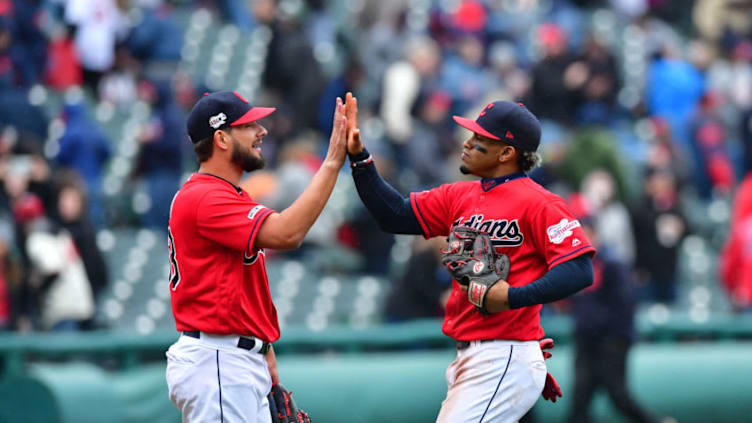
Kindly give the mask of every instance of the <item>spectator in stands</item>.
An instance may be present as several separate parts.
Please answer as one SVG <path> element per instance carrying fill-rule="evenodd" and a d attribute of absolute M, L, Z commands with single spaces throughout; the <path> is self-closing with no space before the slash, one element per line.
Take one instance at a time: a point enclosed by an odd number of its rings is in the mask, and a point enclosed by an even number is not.
<path fill-rule="evenodd" d="M 691 171 L 693 167 L 692 163 L 681 150 L 678 142 L 673 139 L 674 137 L 669 123 L 665 119 L 658 117 L 652 117 L 650 120 L 650 127 L 653 133 L 653 138 L 647 152 L 647 160 L 643 167 L 649 170 L 655 170 L 666 171 L 673 175 L 676 181 L 678 190 L 681 191 L 689 182 Z"/>
<path fill-rule="evenodd" d="M 151 104 L 151 116 L 143 128 L 139 139 L 141 146 L 136 169 L 137 174 L 144 177 L 147 183 L 151 206 L 144 217 L 143 223 L 147 226 L 166 230 L 168 220 L 171 201 L 179 187 L 182 174 L 182 152 L 187 142 L 183 114 L 175 102 L 170 83 L 166 81 L 160 81 L 153 83 L 145 82 L 141 84 L 142 97 Z"/>
<path fill-rule="evenodd" d="M 441 53 L 437 44 L 429 38 L 419 37 L 410 40 L 404 47 L 404 59 L 393 63 L 386 69 L 383 78 L 380 115 L 386 126 L 386 134 L 392 142 L 398 145 L 404 145 L 412 135 L 412 109 L 420 94 L 432 85 L 432 79 L 437 75 L 441 61 Z"/>
<path fill-rule="evenodd" d="M 255 17 L 258 22 L 269 26 L 272 32 L 272 37 L 267 48 L 266 62 L 262 79 L 264 85 L 280 98 L 283 104 L 278 107 L 278 114 L 287 114 L 292 120 L 291 128 L 295 132 L 316 127 L 318 110 L 316 106 L 326 82 L 321 63 L 314 56 L 313 47 L 307 38 L 303 23 L 299 16 L 291 14 L 289 10 L 280 10 L 277 0 L 257 0 L 253 5 Z"/>
<path fill-rule="evenodd" d="M 532 79 L 528 72 L 521 67 L 515 47 L 514 43 L 507 41 L 495 41 L 489 48 L 489 63 L 497 80 L 493 85 L 498 87 L 504 92 L 496 97 L 507 98 L 516 101 L 521 101 L 530 96 L 530 91 L 532 83 Z"/>
<path fill-rule="evenodd" d="M 635 241 L 629 212 L 623 203 L 619 200 L 616 185 L 613 177 L 607 172 L 601 169 L 597 169 L 588 174 L 582 182 L 581 191 L 588 208 L 589 214 L 593 216 L 593 224 L 601 241 L 608 246 L 614 258 L 626 265 L 633 266 L 635 259 Z"/>
<path fill-rule="evenodd" d="M 19 72 L 17 68 L 17 62 L 14 57 L 14 53 L 11 49 L 12 43 L 12 34 L 9 26 L 9 22 L 6 17 L 0 16 L 0 88 L 7 89 L 16 86 L 19 78 Z"/>
<path fill-rule="evenodd" d="M 166 3 L 161 2 L 154 7 L 146 7 L 142 10 L 143 18 L 138 27 L 138 31 L 131 31 L 124 43 L 131 55 L 143 65 L 143 73 L 153 79 L 167 79 L 173 76 L 181 57 L 181 51 L 183 39 L 183 33 L 176 22 L 170 6 Z"/>
<path fill-rule="evenodd" d="M 57 215 L 60 224 L 71 236 L 74 244 L 81 257 L 95 302 L 104 288 L 109 284 L 109 278 L 108 269 L 102 253 L 97 244 L 96 234 L 87 213 L 85 187 L 79 177 L 74 174 L 57 176 L 61 181 L 57 201 Z M 93 329 L 96 325 L 92 318 L 82 322 L 82 329 Z"/>
<path fill-rule="evenodd" d="M 67 0 L 65 10 L 65 20 L 67 24 L 74 28 L 74 42 L 83 71 L 83 78 L 86 85 L 94 94 L 98 93 L 98 87 L 100 79 L 114 64 L 116 43 L 124 38 L 127 33 L 127 23 L 120 3 L 116 0 Z"/>
<path fill-rule="evenodd" d="M 14 217 L 22 229 L 25 239 L 23 246 L 29 261 L 29 271 L 35 275 L 29 279 L 35 292 L 38 297 L 42 328 L 53 330 L 76 330 L 80 328 L 81 323 L 90 319 L 94 316 L 95 307 L 92 292 L 80 254 L 68 232 L 55 227 L 46 215 L 41 200 L 33 194 L 23 194 L 14 204 L 13 209 Z"/>
<path fill-rule="evenodd" d="M 590 34 L 585 44 L 584 50 L 578 58 L 567 68 L 565 79 L 572 79 L 570 90 L 573 89 L 576 96 L 576 121 L 582 124 L 596 124 L 607 125 L 611 123 L 614 118 L 617 94 L 620 88 L 621 83 L 616 58 L 603 39 L 594 34 Z M 578 73 L 582 75 L 569 76 Z"/>
<path fill-rule="evenodd" d="M 713 195 L 729 195 L 736 181 L 734 167 L 728 152 L 727 142 L 729 135 L 725 123 L 719 113 L 721 98 L 714 93 L 705 94 L 700 103 L 697 115 L 692 121 L 691 130 L 691 144 L 695 166 L 695 175 L 694 182 L 700 194 L 705 198 L 709 198 Z"/>
<path fill-rule="evenodd" d="M 680 244 L 687 231 L 686 220 L 679 208 L 678 195 L 673 175 L 665 171 L 649 169 L 644 178 L 644 194 L 632 214 L 635 238 L 640 245 L 637 249 L 636 264 L 640 280 L 645 286 L 647 300 L 662 303 L 671 303 L 675 300 L 677 265 Z"/>
<path fill-rule="evenodd" d="M 416 238 L 413 243 L 412 252 L 405 266 L 404 273 L 392 286 L 386 300 L 384 312 L 387 321 L 396 322 L 414 319 L 444 317 L 444 307 L 450 293 L 451 279 L 441 262 L 441 248 L 446 245 L 445 239 L 440 237 L 430 239 Z"/>
<path fill-rule="evenodd" d="M 43 74 L 47 51 L 47 40 L 41 29 L 42 21 L 40 17 L 43 5 L 38 1 L 6 1 L 4 6 L 0 4 L 0 27 L 5 27 L 9 32 L 7 50 L 12 60 L 12 64 L 15 71 L 14 86 L 23 88 L 27 88 L 38 82 Z"/>
<path fill-rule="evenodd" d="M 646 88 L 646 102 L 650 114 L 664 118 L 670 123 L 672 130 L 676 135 L 675 139 L 681 143 L 682 151 L 688 154 L 691 150 L 688 144 L 689 130 L 688 125 L 693 114 L 705 91 L 705 83 L 703 75 L 691 64 L 682 58 L 680 51 L 680 47 L 667 42 L 655 56 L 648 68 L 648 76 Z"/>
<path fill-rule="evenodd" d="M 459 38 L 453 50 L 444 56 L 440 78 L 440 86 L 443 91 L 449 94 L 452 99 L 452 109 L 450 115 L 464 115 L 493 88 L 495 80 L 491 72 L 483 63 L 486 55 L 485 48 L 478 36 L 466 35 Z"/>
<path fill-rule="evenodd" d="M 352 53 L 357 56 L 357 61 L 363 64 L 363 68 L 365 75 L 365 84 L 357 90 L 361 104 L 371 106 L 381 101 L 382 91 L 382 83 L 387 69 L 401 60 L 404 54 L 404 50 L 396 46 L 405 46 L 410 38 L 410 33 L 407 22 L 408 4 L 393 2 L 370 1 L 365 3 L 358 17 L 358 23 L 362 35 L 358 37 L 363 46 Z"/>
<path fill-rule="evenodd" d="M 76 170 L 83 178 L 86 184 L 89 200 L 89 212 L 95 226 L 101 226 L 105 224 L 104 201 L 101 180 L 104 166 L 111 154 L 110 142 L 101 128 L 87 116 L 87 112 L 83 103 L 78 102 L 65 105 L 63 111 L 63 118 L 66 124 L 65 131 L 59 141 L 59 151 L 54 160 L 65 168 Z"/>
<path fill-rule="evenodd" d="M 600 388 L 605 389 L 616 408 L 632 422 L 647 423 L 658 423 L 658 419 L 651 415 L 638 404 L 627 387 L 627 367 L 629 351 L 635 339 L 634 316 L 636 297 L 636 287 L 630 276 L 629 268 L 610 254 L 609 245 L 601 242 L 590 217 L 584 216 L 579 219 L 591 243 L 598 249 L 598 253 L 593 259 L 594 280 L 591 286 L 570 298 L 575 325 L 574 336 L 575 343 L 574 384 L 573 398 L 568 421 L 572 423 L 591 423 L 590 406 L 596 392 Z"/>
<path fill-rule="evenodd" d="M 60 91 L 64 91 L 71 87 L 81 85 L 83 81 L 82 71 L 72 39 L 63 25 L 56 25 L 52 32 L 49 47 L 45 79 L 46 84 L 51 88 Z"/>
<path fill-rule="evenodd" d="M 114 67 L 106 74 L 102 78 L 99 84 L 99 92 L 101 101 L 107 102 L 122 109 L 131 108 L 138 98 L 138 75 L 141 70 L 141 63 L 134 58 L 126 47 L 122 46 L 116 47 Z"/>
<path fill-rule="evenodd" d="M 362 272 L 381 275 L 389 275 L 392 261 L 391 254 L 384 253 L 392 250 L 395 240 L 394 235 L 381 230 L 378 223 L 363 205 L 361 201 L 357 201 L 347 224 L 355 232 L 355 243 L 359 253 L 365 258 Z M 388 141 L 381 139 L 371 143 L 371 152 L 379 174 L 394 187 L 399 187 L 398 170 L 395 159 L 390 149 Z M 357 195 L 353 184 L 353 197 Z"/>
<path fill-rule="evenodd" d="M 574 59 L 570 51 L 567 35 L 561 27 L 551 23 L 547 23 L 540 26 L 537 32 L 538 40 L 543 50 L 543 59 L 533 65 L 532 74 L 532 87 L 531 98 L 528 102 L 531 110 L 542 119 L 550 119 L 562 124 L 569 124 L 573 117 L 573 105 L 574 97 L 571 92 L 583 83 L 587 76 L 582 68 L 569 68 Z"/>
<path fill-rule="evenodd" d="M 418 112 L 413 124 L 413 134 L 409 142 L 404 145 L 405 160 L 410 164 L 409 168 L 417 179 L 415 187 L 432 187 L 445 182 L 449 174 L 447 157 L 458 147 L 453 137 L 453 129 L 450 123 L 450 109 L 452 101 L 449 95 L 442 91 L 427 93 L 418 100 L 417 107 Z"/>

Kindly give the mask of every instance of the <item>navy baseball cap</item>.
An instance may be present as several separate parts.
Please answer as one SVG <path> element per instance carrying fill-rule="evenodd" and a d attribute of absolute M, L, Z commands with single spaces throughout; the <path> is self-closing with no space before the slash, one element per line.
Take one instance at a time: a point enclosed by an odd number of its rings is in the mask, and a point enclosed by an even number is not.
<path fill-rule="evenodd" d="M 541 131 L 540 121 L 521 103 L 516 103 L 508 101 L 497 101 L 488 104 L 480 113 L 477 119 L 473 120 L 458 116 L 453 116 L 454 120 L 461 126 L 473 132 L 492 139 L 504 142 L 525 151 L 536 151 L 540 143 Z"/>
<path fill-rule="evenodd" d="M 256 121 L 265 117 L 274 112 L 276 108 L 252 107 L 247 100 L 236 92 L 222 91 L 210 94 L 205 94 L 194 106 L 187 119 L 187 131 L 193 143 L 213 136 L 215 131 L 226 127 L 237 126 Z"/>

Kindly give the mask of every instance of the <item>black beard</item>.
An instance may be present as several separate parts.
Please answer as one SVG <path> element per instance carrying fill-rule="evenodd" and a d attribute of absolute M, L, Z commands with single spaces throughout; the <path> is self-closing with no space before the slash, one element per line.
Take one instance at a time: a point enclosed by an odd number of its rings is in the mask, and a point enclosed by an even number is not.
<path fill-rule="evenodd" d="M 471 172 L 465 165 L 461 165 L 459 168 L 460 172 L 465 175 L 471 174 Z"/>
<path fill-rule="evenodd" d="M 255 170 L 261 169 L 266 165 L 263 156 L 256 157 L 247 150 L 242 147 L 237 141 L 233 139 L 234 146 L 233 147 L 233 152 L 230 160 L 235 164 L 239 165 L 246 172 L 251 172 Z"/>

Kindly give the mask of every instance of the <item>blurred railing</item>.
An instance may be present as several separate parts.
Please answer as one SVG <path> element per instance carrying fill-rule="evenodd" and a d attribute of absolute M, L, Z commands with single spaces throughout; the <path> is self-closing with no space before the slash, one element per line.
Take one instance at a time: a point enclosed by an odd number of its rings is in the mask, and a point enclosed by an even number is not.
<path fill-rule="evenodd" d="M 132 368 L 145 362 L 164 359 L 164 352 L 176 339 L 178 335 L 174 330 L 159 330 L 147 335 L 141 335 L 133 332 L 109 331 L 66 333 L 32 333 L 22 334 L 6 333 L 0 335 L 0 357 L 2 361 L 2 376 L 24 374 L 26 363 L 31 361 L 76 358 L 85 358 L 124 370 Z M 388 324 L 361 329 L 339 326 L 316 332 L 303 328 L 286 328 L 281 339 L 274 345 L 278 354 L 330 352 L 358 353 L 372 351 L 410 350 L 419 349 L 446 349 L 453 345 L 451 340 L 441 333 L 441 320 L 428 319 L 396 324 Z M 687 315 L 669 315 L 659 322 L 650 313 L 641 313 L 637 320 L 638 336 L 641 341 L 660 342 L 743 340 L 752 340 L 752 315 L 726 315 L 710 316 L 702 322 L 695 321 Z M 573 328 L 571 319 L 566 316 L 547 316 L 542 320 L 548 336 L 554 338 L 558 344 L 570 343 Z"/>

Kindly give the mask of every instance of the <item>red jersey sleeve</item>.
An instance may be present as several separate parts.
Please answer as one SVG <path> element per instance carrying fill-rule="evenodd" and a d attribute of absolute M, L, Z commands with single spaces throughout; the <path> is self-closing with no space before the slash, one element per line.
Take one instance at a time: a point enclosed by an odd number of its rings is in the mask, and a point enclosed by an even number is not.
<path fill-rule="evenodd" d="M 574 218 L 564 202 L 560 201 L 546 202 L 531 223 L 536 246 L 545 259 L 549 269 L 561 263 L 572 259 L 584 254 L 594 254 L 595 250 L 586 236 L 579 221 Z"/>
<path fill-rule="evenodd" d="M 239 196 L 229 191 L 219 190 L 210 191 L 202 200 L 196 212 L 197 227 L 201 235 L 234 250 L 248 252 L 252 251 L 255 238 L 263 222 L 273 211 L 260 204 L 253 202 L 247 195 Z"/>
<path fill-rule="evenodd" d="M 431 238 L 437 236 L 446 236 L 451 225 L 451 194 L 450 189 L 451 185 L 445 184 L 427 191 L 417 192 L 410 193 L 410 200 L 413 211 L 422 229 L 425 238 Z"/>

